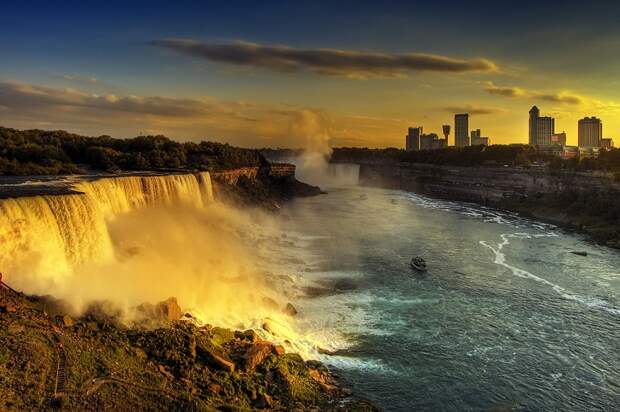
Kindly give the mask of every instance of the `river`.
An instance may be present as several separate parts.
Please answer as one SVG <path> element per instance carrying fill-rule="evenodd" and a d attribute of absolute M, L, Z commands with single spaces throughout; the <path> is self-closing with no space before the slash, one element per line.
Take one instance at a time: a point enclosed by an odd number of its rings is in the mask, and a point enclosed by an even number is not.
<path fill-rule="evenodd" d="M 620 405 L 620 254 L 550 225 L 523 219 L 517 216 L 474 205 L 429 199 L 409 192 L 353 187 L 327 189 L 329 194 L 297 200 L 284 207 L 290 242 L 286 249 L 292 263 L 288 266 L 302 277 L 307 293 L 295 301 L 300 313 L 297 326 L 336 352 L 332 355 L 319 355 L 357 395 L 367 398 L 389 411 L 436 410 L 617 410 Z M 413 272 L 408 263 L 415 254 L 425 257 L 429 271 L 423 275 Z M 577 256 L 570 251 L 586 251 L 588 256 Z"/>

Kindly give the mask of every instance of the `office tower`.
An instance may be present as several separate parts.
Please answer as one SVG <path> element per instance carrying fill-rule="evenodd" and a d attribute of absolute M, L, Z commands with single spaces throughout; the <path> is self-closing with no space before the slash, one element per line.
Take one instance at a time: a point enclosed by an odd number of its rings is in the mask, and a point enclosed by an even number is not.
<path fill-rule="evenodd" d="M 554 118 L 550 117 L 538 117 L 536 120 L 536 145 L 541 146 L 550 146 L 552 143 L 551 137 L 555 132 L 554 126 L 555 126 Z"/>
<path fill-rule="evenodd" d="M 579 120 L 578 123 L 578 147 L 590 148 L 599 147 L 601 146 L 602 132 L 602 124 L 601 120 L 595 117 L 586 117 Z"/>
<path fill-rule="evenodd" d="M 539 117 L 540 113 L 539 109 L 534 105 L 529 112 L 529 136 L 528 143 L 534 147 L 537 143 L 537 120 Z"/>
<path fill-rule="evenodd" d="M 555 132 L 555 122 L 553 117 L 541 117 L 539 109 L 534 105 L 529 112 L 529 136 L 528 143 L 533 146 L 548 146 L 552 145 L 552 136 Z"/>
<path fill-rule="evenodd" d="M 406 136 L 406 151 L 420 150 L 420 138 L 423 131 L 423 127 L 410 127 Z"/>
<path fill-rule="evenodd" d="M 455 147 L 464 147 L 470 145 L 469 137 L 468 120 L 469 114 L 465 113 L 466 114 L 455 114 Z"/>

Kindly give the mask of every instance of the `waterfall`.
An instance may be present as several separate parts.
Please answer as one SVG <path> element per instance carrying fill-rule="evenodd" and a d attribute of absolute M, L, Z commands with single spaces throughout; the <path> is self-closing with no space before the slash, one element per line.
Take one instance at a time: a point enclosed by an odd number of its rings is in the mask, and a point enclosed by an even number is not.
<path fill-rule="evenodd" d="M 107 225 L 108 221 L 121 214 L 152 206 L 185 203 L 199 208 L 214 200 L 209 172 L 195 174 L 151 176 L 128 176 L 104 178 L 76 183 L 73 188 L 78 194 L 36 196 L 5 199 L 0 201 L 0 271 L 7 273 L 15 286 L 28 287 L 20 282 L 20 276 L 34 276 L 52 281 L 71 274 L 73 267 L 88 262 L 106 262 L 115 256 Z"/>

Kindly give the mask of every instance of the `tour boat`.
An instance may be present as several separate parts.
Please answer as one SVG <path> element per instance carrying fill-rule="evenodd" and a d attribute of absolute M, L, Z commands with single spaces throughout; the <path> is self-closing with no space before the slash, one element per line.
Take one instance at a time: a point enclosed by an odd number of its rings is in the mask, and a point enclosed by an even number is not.
<path fill-rule="evenodd" d="M 425 272 L 427 270 L 427 266 L 425 261 L 423 258 L 419 257 L 415 257 L 411 260 L 410 264 L 412 268 L 421 272 Z"/>

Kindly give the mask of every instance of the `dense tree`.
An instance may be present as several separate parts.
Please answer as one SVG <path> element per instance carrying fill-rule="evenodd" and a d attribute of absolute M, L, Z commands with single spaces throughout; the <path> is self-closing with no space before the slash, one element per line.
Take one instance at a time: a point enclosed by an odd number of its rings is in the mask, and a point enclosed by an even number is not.
<path fill-rule="evenodd" d="M 265 161 L 259 151 L 234 147 L 229 145 L 211 142 L 189 143 L 180 143 L 163 136 L 141 136 L 129 139 L 115 139 L 105 135 L 97 137 L 88 137 L 72 134 L 64 131 L 18 130 L 0 127 L 0 174 L 9 175 L 28 175 L 80 173 L 89 168 L 108 171 L 135 170 L 189 169 L 194 170 L 214 170 L 261 165 Z"/>

